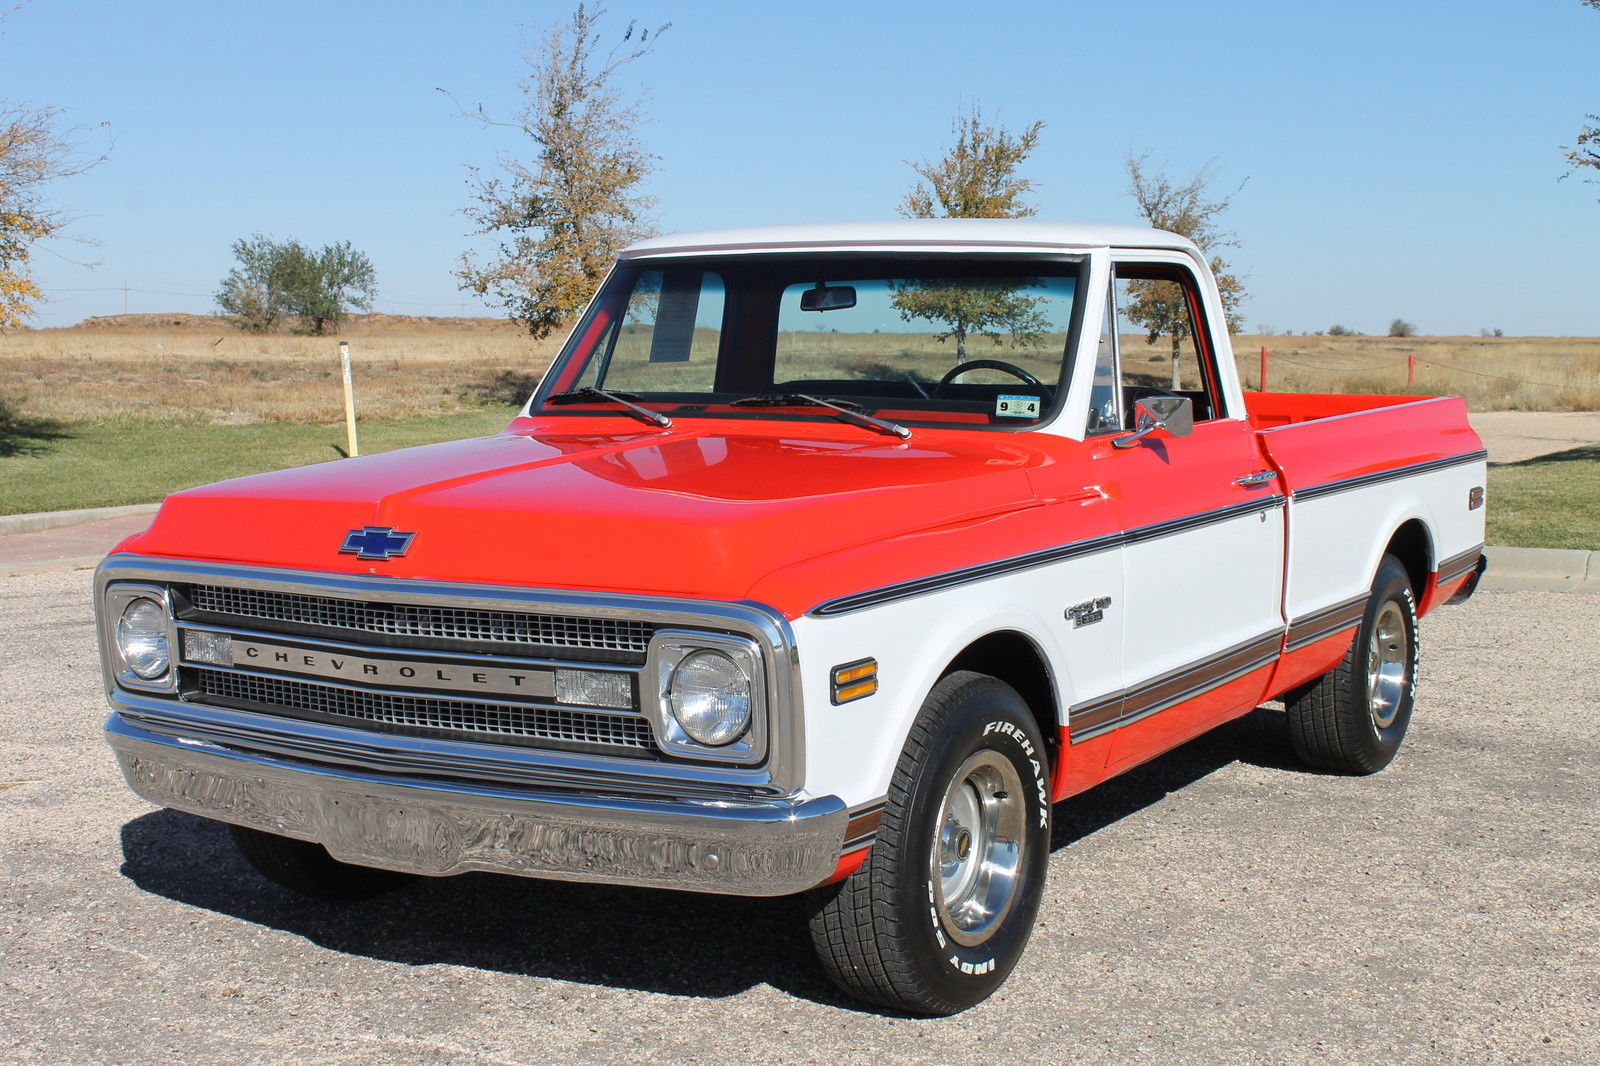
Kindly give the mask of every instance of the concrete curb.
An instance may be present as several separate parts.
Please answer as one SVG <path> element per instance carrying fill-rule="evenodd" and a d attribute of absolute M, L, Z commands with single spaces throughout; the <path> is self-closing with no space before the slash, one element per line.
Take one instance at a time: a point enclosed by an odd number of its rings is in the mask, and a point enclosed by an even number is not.
<path fill-rule="evenodd" d="M 1600 551 L 1595 551 L 1489 546 L 1484 549 L 1489 568 L 1480 587 L 1486 589 L 1498 589 L 1600 593 Z"/>
<path fill-rule="evenodd" d="M 160 505 L 156 503 L 96 508 L 0 516 L 0 535 L 29 532 L 83 524 L 121 517 L 155 513 Z"/>

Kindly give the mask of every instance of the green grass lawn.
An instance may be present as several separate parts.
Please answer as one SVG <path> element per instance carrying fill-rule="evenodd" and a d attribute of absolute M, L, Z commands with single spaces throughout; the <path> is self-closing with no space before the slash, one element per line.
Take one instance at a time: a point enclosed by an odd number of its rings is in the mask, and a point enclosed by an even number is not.
<path fill-rule="evenodd" d="M 236 476 L 339 458 L 346 443 L 344 427 L 265 422 L 238 426 L 144 421 L 51 424 L 36 420 L 16 422 L 0 448 L 0 515 L 154 502 L 174 491 Z M 360 423 L 360 449 L 365 453 L 494 433 L 506 426 L 516 408 L 495 408 L 427 418 Z"/>
<path fill-rule="evenodd" d="M 1488 472 L 1487 499 L 1488 517 L 1487 543 L 1512 546 L 1600 550 L 1600 445 L 1588 445 L 1511 464 L 1491 467 Z"/>

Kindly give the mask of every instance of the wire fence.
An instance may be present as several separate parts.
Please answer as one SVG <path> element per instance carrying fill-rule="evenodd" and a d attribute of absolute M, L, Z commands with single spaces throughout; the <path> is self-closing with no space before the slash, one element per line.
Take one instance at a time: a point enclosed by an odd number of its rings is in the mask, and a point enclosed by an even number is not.
<path fill-rule="evenodd" d="M 1364 366 L 1328 366 L 1311 363 L 1263 349 L 1263 366 L 1282 363 L 1302 368 L 1343 376 L 1357 375 L 1407 367 L 1409 383 L 1418 369 L 1442 369 L 1473 376 L 1524 385 L 1567 390 L 1600 387 L 1600 374 L 1592 386 L 1576 382 L 1560 383 L 1541 381 L 1473 369 L 1431 357 L 1422 360 L 1413 355 L 1404 359 Z M 1238 358 L 1242 361 L 1249 357 L 1239 354 Z"/>

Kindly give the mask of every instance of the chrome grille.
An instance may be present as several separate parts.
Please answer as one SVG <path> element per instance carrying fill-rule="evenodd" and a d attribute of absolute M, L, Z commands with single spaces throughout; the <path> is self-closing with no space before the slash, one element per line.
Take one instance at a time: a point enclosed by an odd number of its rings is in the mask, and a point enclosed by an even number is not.
<path fill-rule="evenodd" d="M 648 623 L 617 619 L 589 618 L 484 609 L 363 601 L 249 588 L 197 585 L 186 590 L 194 610 L 245 619 L 432 640 L 511 644 L 644 656 L 655 627 Z"/>
<path fill-rule="evenodd" d="M 483 703 L 357 690 L 219 670 L 195 669 L 192 674 L 203 702 L 223 700 L 262 706 L 279 713 L 325 716 L 354 720 L 374 727 L 409 732 L 445 732 L 471 735 L 488 741 L 550 746 L 558 744 L 597 745 L 653 751 L 651 726 L 640 714 L 606 713 L 511 704 Z"/>

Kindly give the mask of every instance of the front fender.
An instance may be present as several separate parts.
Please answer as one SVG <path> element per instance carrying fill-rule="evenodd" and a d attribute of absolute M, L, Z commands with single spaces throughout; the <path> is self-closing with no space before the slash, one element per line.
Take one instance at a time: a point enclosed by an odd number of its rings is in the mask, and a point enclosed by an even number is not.
<path fill-rule="evenodd" d="M 806 710 L 807 792 L 839 795 L 854 807 L 884 797 L 906 738 L 928 692 L 963 650 L 993 632 L 1013 631 L 1034 643 L 1046 665 L 1056 697 L 1058 723 L 1074 692 L 1056 636 L 1039 605 L 998 586 L 1027 579 L 1025 574 L 1010 579 L 921 596 L 839 616 L 804 616 L 793 623 L 801 660 L 801 686 Z M 879 690 L 871 696 L 838 706 L 831 699 L 831 668 L 870 657 L 878 661 Z"/>

